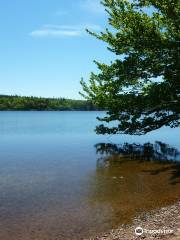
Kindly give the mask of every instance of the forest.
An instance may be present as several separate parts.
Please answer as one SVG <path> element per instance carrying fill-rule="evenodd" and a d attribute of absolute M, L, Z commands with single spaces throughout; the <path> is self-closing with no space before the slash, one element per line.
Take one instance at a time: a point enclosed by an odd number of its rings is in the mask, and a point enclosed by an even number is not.
<path fill-rule="evenodd" d="M 16 95 L 12 96 L 8 95 L 0 95 L 0 110 L 9 110 L 16 111 L 20 110 L 29 111 L 27 110 L 48 111 L 87 111 L 100 110 L 94 105 L 93 105 L 91 101 L 81 100 L 76 100 L 61 98 L 53 98 L 33 97 L 18 96 Z"/>

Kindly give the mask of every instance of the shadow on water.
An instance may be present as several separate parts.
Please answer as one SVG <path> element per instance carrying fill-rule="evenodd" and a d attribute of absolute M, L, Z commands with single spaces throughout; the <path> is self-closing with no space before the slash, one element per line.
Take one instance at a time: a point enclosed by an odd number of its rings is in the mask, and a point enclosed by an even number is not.
<path fill-rule="evenodd" d="M 150 143 L 146 143 L 142 145 L 134 143 L 132 144 L 127 143 L 121 144 L 103 143 L 99 143 L 95 145 L 97 155 L 98 154 L 105 155 L 113 155 L 117 154 L 124 158 L 127 157 L 131 159 L 137 159 L 145 161 L 146 160 L 151 161 L 149 160 L 168 161 L 180 161 L 180 152 L 175 148 L 171 147 L 167 144 L 163 143 L 157 140 L 154 144 Z"/>
<path fill-rule="evenodd" d="M 168 145 L 161 142 L 155 142 L 154 144 L 148 143 L 142 145 L 138 144 L 127 144 L 129 143 L 122 144 L 100 143 L 95 145 L 96 152 L 98 156 L 95 175 L 92 177 L 93 187 L 91 190 L 91 202 L 95 203 L 99 202 L 107 208 L 112 209 L 111 218 L 113 228 L 118 224 L 130 222 L 133 217 L 140 212 L 144 212 L 170 204 L 174 201 L 178 200 L 180 196 L 180 161 L 179 163 L 180 152 L 176 149 Z"/>
<path fill-rule="evenodd" d="M 170 184 L 174 185 L 175 184 L 180 183 L 180 164 L 176 163 L 178 164 L 172 165 L 174 166 L 164 167 L 154 170 L 147 170 L 146 172 L 152 173 L 150 174 L 152 175 L 156 175 L 167 171 L 171 171 L 172 175 L 170 178 Z"/>
<path fill-rule="evenodd" d="M 167 144 L 157 141 L 154 144 L 150 143 L 146 143 L 142 145 L 140 144 L 134 144 L 136 143 L 130 144 L 126 143 L 122 144 L 100 143 L 95 145 L 96 153 L 103 156 L 98 159 L 97 164 L 102 166 L 103 164 L 106 165 L 112 163 L 115 159 L 117 162 L 117 156 L 119 157 L 118 162 L 121 163 L 134 160 L 140 162 L 148 161 L 161 163 L 163 167 L 153 170 L 144 170 L 144 172 L 151 173 L 151 175 L 155 175 L 159 174 L 163 172 L 169 171 L 171 172 L 170 183 L 173 184 L 180 183 L 180 153 L 177 148 L 172 147 Z M 165 163 L 171 165 L 169 166 L 164 166 Z"/>

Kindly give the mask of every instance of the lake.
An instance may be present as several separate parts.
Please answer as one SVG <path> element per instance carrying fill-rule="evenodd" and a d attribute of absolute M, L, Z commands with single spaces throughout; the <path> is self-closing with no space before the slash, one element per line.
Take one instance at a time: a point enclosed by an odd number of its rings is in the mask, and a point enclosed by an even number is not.
<path fill-rule="evenodd" d="M 68 240 L 81 239 L 99 234 L 116 227 L 120 224 L 129 223 L 136 214 L 169 204 L 180 198 L 180 170 L 178 161 L 180 160 L 179 152 L 180 148 L 180 129 L 163 128 L 143 136 L 130 136 L 126 135 L 108 136 L 100 136 L 95 134 L 94 129 L 97 123 L 96 116 L 102 116 L 105 112 L 0 112 L 0 239 L 7 240 Z M 144 143 L 152 143 L 152 145 Z"/>

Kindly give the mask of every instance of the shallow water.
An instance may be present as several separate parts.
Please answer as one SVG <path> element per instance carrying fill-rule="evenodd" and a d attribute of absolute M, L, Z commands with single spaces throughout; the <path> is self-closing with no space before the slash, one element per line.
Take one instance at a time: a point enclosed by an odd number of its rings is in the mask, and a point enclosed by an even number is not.
<path fill-rule="evenodd" d="M 176 152 L 180 149 L 180 129 L 174 129 L 164 128 L 142 137 L 123 135 L 113 137 L 97 136 L 93 130 L 97 122 L 95 116 L 105 114 L 102 112 L 0 112 L 0 239 L 10 240 L 60 240 L 79 239 L 97 234 L 123 223 L 129 223 L 133 217 L 140 212 L 145 211 L 171 203 L 180 197 L 180 174 L 179 163 L 162 161 L 164 159 L 178 160 L 180 155 Z M 154 143 L 158 141 L 152 148 L 144 148 L 144 143 L 150 142 Z M 136 143 L 135 147 L 131 143 Z M 124 145 L 125 141 L 129 144 Z"/>

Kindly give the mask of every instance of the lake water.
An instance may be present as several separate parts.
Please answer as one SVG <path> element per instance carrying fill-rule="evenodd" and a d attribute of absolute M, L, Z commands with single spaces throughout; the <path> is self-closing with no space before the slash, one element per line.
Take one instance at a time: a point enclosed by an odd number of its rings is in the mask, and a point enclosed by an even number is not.
<path fill-rule="evenodd" d="M 102 116 L 104 112 L 0 112 L 0 239 L 7 240 L 68 240 L 81 239 L 102 233 L 123 223 L 130 223 L 133 217 L 140 212 L 147 211 L 171 203 L 180 197 L 180 168 L 177 162 L 160 161 L 164 159 L 179 160 L 180 140 L 180 129 L 163 128 L 143 136 L 130 136 L 126 135 L 110 136 L 99 136 L 95 134 L 94 129 L 97 123 L 96 116 Z M 146 142 L 157 143 L 147 148 Z M 155 157 L 159 159 L 154 161 Z"/>

